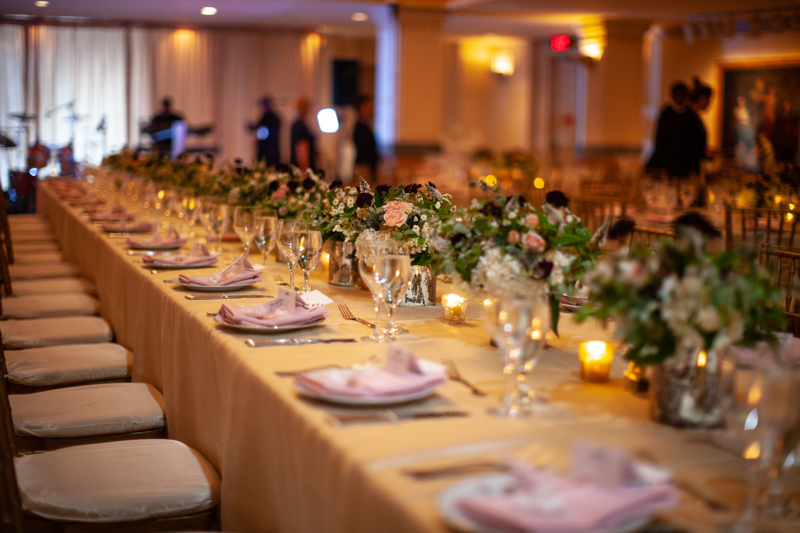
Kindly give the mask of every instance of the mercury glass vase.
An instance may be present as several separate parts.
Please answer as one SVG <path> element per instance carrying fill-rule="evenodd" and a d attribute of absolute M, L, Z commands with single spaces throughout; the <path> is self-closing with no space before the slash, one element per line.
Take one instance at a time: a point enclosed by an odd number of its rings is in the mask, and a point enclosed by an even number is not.
<path fill-rule="evenodd" d="M 437 305 L 436 294 L 436 280 L 430 268 L 426 266 L 413 266 L 411 280 L 403 298 L 399 305 L 404 307 L 433 306 Z"/>
<path fill-rule="evenodd" d="M 361 287 L 362 284 L 358 269 L 358 261 L 356 257 L 356 249 L 354 243 L 349 242 L 333 241 L 331 247 L 329 265 L 329 284 L 344 287 Z"/>

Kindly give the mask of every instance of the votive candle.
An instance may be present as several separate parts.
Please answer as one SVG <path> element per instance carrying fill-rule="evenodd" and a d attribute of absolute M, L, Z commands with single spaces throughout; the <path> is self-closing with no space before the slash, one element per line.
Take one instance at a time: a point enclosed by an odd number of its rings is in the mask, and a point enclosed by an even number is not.
<path fill-rule="evenodd" d="M 466 322 L 466 311 L 467 303 L 465 298 L 455 294 L 446 294 L 442 296 L 443 320 L 446 322 L 454 324 L 462 324 Z"/>
<path fill-rule="evenodd" d="M 324 269 L 326 272 L 329 268 L 330 257 L 330 253 L 328 252 L 322 252 L 320 259 Z"/>
<path fill-rule="evenodd" d="M 581 379 L 588 382 L 605 382 L 609 380 L 610 369 L 613 358 L 613 346 L 605 341 L 588 341 L 580 344 L 579 349 L 579 356 L 581 368 Z"/>

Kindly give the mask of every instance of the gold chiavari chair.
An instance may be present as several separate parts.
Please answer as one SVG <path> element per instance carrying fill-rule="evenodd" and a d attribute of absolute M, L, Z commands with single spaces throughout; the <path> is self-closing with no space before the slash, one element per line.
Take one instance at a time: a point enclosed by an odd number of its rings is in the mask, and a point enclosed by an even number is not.
<path fill-rule="evenodd" d="M 629 251 L 633 250 L 635 245 L 639 245 L 648 249 L 653 250 L 657 242 L 661 240 L 676 240 L 676 234 L 672 231 L 635 226 L 629 237 L 628 246 Z"/>
<path fill-rule="evenodd" d="M 783 309 L 786 317 L 791 320 L 793 333 L 796 335 L 800 334 L 800 317 L 794 295 L 797 274 L 800 273 L 800 252 L 783 249 L 766 243 L 761 245 L 759 260 L 763 267 L 775 270 L 775 283 L 780 289 L 783 294 L 784 302 Z"/>
<path fill-rule="evenodd" d="M 796 248 L 797 225 L 798 221 L 796 212 L 790 210 L 759 208 L 736 208 L 726 205 L 724 209 L 725 227 L 725 242 L 727 251 L 733 249 L 734 245 L 755 239 L 758 244 L 771 244 L 781 248 Z"/>
<path fill-rule="evenodd" d="M 599 228 L 611 217 L 617 218 L 626 216 L 626 203 L 623 199 L 610 197 L 588 196 L 570 198 L 569 209 L 576 215 L 582 219 L 592 232 L 596 231 Z"/>

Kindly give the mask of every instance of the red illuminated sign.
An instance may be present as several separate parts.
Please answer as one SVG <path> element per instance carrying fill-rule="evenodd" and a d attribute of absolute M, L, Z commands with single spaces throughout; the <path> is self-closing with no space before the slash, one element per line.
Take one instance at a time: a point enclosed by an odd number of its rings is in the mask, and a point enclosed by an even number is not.
<path fill-rule="evenodd" d="M 569 49 L 571 41 L 570 37 L 566 35 L 553 35 L 550 42 L 551 50 L 555 52 L 565 52 Z"/>

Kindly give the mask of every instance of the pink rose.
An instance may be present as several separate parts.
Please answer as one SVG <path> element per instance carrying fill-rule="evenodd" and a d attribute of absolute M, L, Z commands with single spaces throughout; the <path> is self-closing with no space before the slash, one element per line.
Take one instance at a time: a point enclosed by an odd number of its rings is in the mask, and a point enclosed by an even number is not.
<path fill-rule="evenodd" d="M 403 225 L 407 219 L 407 214 L 400 210 L 389 210 L 384 215 L 384 220 L 388 227 L 395 227 Z"/>
<path fill-rule="evenodd" d="M 544 250 L 546 246 L 545 240 L 535 231 L 525 233 L 522 237 L 522 245 L 527 248 L 530 248 L 538 252 L 540 252 Z"/>
<path fill-rule="evenodd" d="M 513 230 L 509 232 L 508 237 L 508 243 L 514 245 L 519 243 L 521 237 L 519 232 L 515 230 Z"/>
<path fill-rule="evenodd" d="M 411 214 L 414 205 L 408 202 L 394 200 L 386 203 L 383 208 L 386 212 L 394 210 L 398 210 L 406 214 Z"/>
<path fill-rule="evenodd" d="M 287 185 L 283 184 L 272 194 L 272 198 L 275 199 L 281 199 L 286 198 L 287 194 L 289 191 L 289 189 Z"/>
<path fill-rule="evenodd" d="M 539 225 L 539 219 L 538 215 L 534 214 L 530 214 L 525 217 L 524 222 L 525 225 L 531 228 L 537 228 Z"/>

